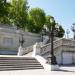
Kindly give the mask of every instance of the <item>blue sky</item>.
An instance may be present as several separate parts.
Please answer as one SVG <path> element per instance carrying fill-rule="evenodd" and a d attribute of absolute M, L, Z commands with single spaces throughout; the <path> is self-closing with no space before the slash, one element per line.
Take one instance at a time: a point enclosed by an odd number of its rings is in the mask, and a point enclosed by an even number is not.
<path fill-rule="evenodd" d="M 28 0 L 28 3 L 31 8 L 35 7 L 39 7 L 43 9 L 45 11 L 46 15 L 50 15 L 54 16 L 54 17 L 57 23 L 58 22 L 61 26 L 62 24 L 62 26 L 65 30 L 65 32 L 68 28 L 70 30 L 70 34 L 69 37 L 72 37 L 71 27 L 72 25 L 75 21 L 75 0 Z"/>

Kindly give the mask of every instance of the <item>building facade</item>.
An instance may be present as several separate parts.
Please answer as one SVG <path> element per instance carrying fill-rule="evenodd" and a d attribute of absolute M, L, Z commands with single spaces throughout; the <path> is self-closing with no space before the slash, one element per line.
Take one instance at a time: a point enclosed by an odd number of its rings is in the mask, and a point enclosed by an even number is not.
<path fill-rule="evenodd" d="M 74 64 L 75 66 L 75 40 L 71 39 L 68 39 L 63 38 L 59 39 L 55 41 L 54 42 L 53 49 L 54 47 L 53 51 L 54 49 L 54 54 L 56 57 L 57 63 L 60 65 L 73 65 Z M 48 57 L 49 57 L 51 53 L 50 54 L 51 48 L 51 44 L 49 44 L 51 43 L 47 44 L 41 47 L 40 52 L 39 54 L 46 59 L 48 59 Z"/>

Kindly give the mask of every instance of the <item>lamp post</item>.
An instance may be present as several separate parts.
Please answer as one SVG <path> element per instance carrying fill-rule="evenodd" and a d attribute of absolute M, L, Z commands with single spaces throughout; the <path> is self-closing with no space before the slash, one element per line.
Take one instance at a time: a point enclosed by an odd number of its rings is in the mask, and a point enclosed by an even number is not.
<path fill-rule="evenodd" d="M 67 36 L 67 40 L 69 38 L 69 34 L 70 32 L 68 28 L 66 31 Z"/>
<path fill-rule="evenodd" d="M 20 30 L 20 35 L 19 42 L 21 47 L 23 47 L 24 41 L 24 36 L 23 38 L 24 35 L 22 30 Z"/>
<path fill-rule="evenodd" d="M 46 35 L 46 30 L 47 29 L 43 28 L 41 33 L 42 39 L 42 43 L 43 41 L 43 36 Z"/>
<path fill-rule="evenodd" d="M 56 25 L 55 21 L 53 17 L 50 18 L 51 30 L 51 34 L 50 32 L 51 38 L 51 65 L 56 65 L 57 64 L 55 54 L 54 56 L 53 44 L 54 37 L 55 25 Z"/>
<path fill-rule="evenodd" d="M 73 30 L 74 36 L 74 41 L 75 39 L 75 23 L 74 22 L 72 27 L 71 28 L 72 32 Z"/>
<path fill-rule="evenodd" d="M 19 43 L 20 45 L 19 46 L 17 55 L 19 56 L 23 55 L 23 48 L 24 40 L 24 36 L 23 38 L 24 34 L 23 31 L 19 29 L 20 30 L 16 30 L 16 31 L 19 35 Z"/>
<path fill-rule="evenodd" d="M 43 40 L 44 30 L 42 30 L 41 35 L 41 40 L 43 43 Z"/>

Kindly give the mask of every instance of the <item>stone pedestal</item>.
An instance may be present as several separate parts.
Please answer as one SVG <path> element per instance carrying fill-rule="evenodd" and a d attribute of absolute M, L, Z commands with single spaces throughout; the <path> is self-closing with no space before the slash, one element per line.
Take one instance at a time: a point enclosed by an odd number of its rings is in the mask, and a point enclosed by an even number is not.
<path fill-rule="evenodd" d="M 18 55 L 17 53 L 18 56 L 22 56 L 23 52 L 23 49 L 21 45 L 18 49 Z"/>
<path fill-rule="evenodd" d="M 33 52 L 32 57 L 35 57 L 36 55 L 40 55 L 40 46 L 37 42 L 33 47 Z"/>
<path fill-rule="evenodd" d="M 53 65 L 52 63 L 51 65 L 51 56 L 50 54 L 47 58 L 48 61 L 46 62 L 50 65 L 50 69 L 48 70 L 55 71 L 59 70 L 59 65 L 57 64 Z"/>
<path fill-rule="evenodd" d="M 51 65 L 51 71 L 58 71 L 59 69 L 59 65 Z"/>

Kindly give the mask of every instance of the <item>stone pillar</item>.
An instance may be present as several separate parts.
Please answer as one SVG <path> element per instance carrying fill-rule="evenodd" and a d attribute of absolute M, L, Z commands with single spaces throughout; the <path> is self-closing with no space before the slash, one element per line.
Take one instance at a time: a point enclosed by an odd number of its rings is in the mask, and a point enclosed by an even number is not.
<path fill-rule="evenodd" d="M 21 45 L 20 46 L 18 49 L 18 54 L 16 55 L 21 56 L 23 55 L 23 49 Z"/>
<path fill-rule="evenodd" d="M 40 55 L 40 52 L 41 48 L 39 44 L 37 42 L 33 47 L 33 54 L 32 55 L 33 57 L 37 55 Z"/>

